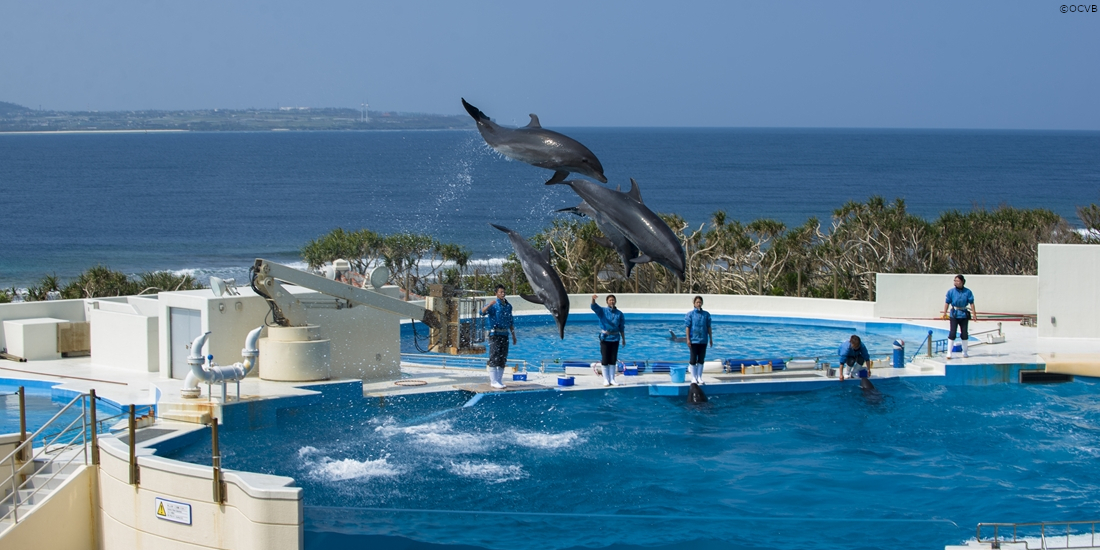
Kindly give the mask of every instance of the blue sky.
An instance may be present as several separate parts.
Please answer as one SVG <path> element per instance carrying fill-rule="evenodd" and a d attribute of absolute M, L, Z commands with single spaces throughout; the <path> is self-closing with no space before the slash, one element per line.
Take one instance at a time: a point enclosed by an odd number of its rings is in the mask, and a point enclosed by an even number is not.
<path fill-rule="evenodd" d="M 0 101 L 58 110 L 194 109 L 291 106 L 356 107 L 367 101 L 373 110 L 460 114 L 462 96 L 503 124 L 526 124 L 528 112 L 536 112 L 546 127 L 593 126 L 854 127 L 899 128 L 1100 129 L 1100 12 L 1062 13 L 1059 1 L 865 2 L 657 2 L 545 1 L 384 2 L 38 1 L 1 0 L 0 5 Z"/>

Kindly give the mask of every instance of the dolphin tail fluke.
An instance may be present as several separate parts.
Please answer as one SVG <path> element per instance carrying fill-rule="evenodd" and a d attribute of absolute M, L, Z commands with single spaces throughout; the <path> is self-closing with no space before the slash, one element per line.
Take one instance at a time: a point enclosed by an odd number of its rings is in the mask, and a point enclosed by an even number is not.
<path fill-rule="evenodd" d="M 525 300 L 529 302 L 542 305 L 544 304 L 544 300 L 536 295 L 526 294 L 521 294 L 520 297 Z"/>
<path fill-rule="evenodd" d="M 467 102 L 466 102 L 464 98 L 460 98 L 465 109 L 475 121 L 479 122 L 487 122 L 491 119 L 478 109 Z"/>
<path fill-rule="evenodd" d="M 556 210 L 556 212 L 565 212 L 573 214 L 581 217 L 585 217 L 585 214 L 577 207 L 569 207 L 565 208 Z"/>
<path fill-rule="evenodd" d="M 564 181 L 571 174 L 567 171 L 558 170 L 551 179 L 545 182 L 545 185 L 552 185 L 560 183 Z"/>

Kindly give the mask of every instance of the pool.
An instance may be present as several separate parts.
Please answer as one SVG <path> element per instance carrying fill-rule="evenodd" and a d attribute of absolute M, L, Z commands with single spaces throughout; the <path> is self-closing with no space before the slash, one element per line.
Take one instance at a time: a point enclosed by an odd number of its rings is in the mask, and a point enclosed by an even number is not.
<path fill-rule="evenodd" d="M 59 382 L 15 379 L 0 379 L 0 434 L 19 433 L 19 399 L 16 392 L 20 386 L 24 387 L 24 396 L 26 411 L 26 427 L 28 435 L 32 434 L 52 418 L 79 394 L 75 391 L 56 388 Z M 110 400 L 98 397 L 97 402 L 98 421 L 101 431 L 121 419 L 121 415 L 128 412 L 129 406 L 123 406 Z M 67 426 L 80 415 L 80 408 L 78 404 L 66 411 L 55 424 L 36 439 L 36 445 L 42 442 L 44 438 L 53 438 L 59 430 Z M 151 406 L 140 406 L 135 409 L 140 414 L 146 413 Z M 79 431 L 80 422 L 73 426 Z"/>
<path fill-rule="evenodd" d="M 1099 515 L 1100 410 L 1094 380 L 1052 385 L 941 386 L 925 379 L 890 378 L 876 381 L 882 395 L 868 397 L 854 384 L 801 393 L 715 395 L 707 405 L 691 406 L 679 399 L 648 396 L 643 388 L 572 392 L 546 391 L 487 395 L 471 408 L 462 406 L 470 394 L 456 392 L 387 398 L 384 408 L 374 399 L 337 407 L 283 412 L 276 428 L 223 432 L 221 445 L 225 467 L 294 477 L 305 490 L 306 548 L 529 548 L 551 550 L 574 548 L 937 548 L 971 539 L 978 521 L 1086 520 Z M 209 465 L 208 439 L 167 456 Z"/>
<path fill-rule="evenodd" d="M 900 338 L 910 342 L 906 352 L 911 356 L 932 329 L 934 339 L 946 338 L 948 331 L 901 323 L 867 322 L 797 318 L 726 315 L 711 315 L 714 346 L 707 351 L 708 360 L 726 359 L 817 358 L 835 363 L 838 346 L 853 334 L 859 334 L 874 359 L 892 355 L 894 339 Z M 511 347 L 509 358 L 524 360 L 535 369 L 544 361 L 581 360 L 599 361 L 598 327 L 594 313 L 586 311 L 570 315 L 564 340 L 560 339 L 553 319 L 548 315 L 515 316 L 517 344 Z M 619 351 L 619 360 L 688 361 L 687 345 L 670 340 L 669 329 L 684 337 L 683 314 L 628 314 L 626 332 L 627 346 Z M 420 353 L 411 324 L 405 323 L 401 329 L 401 353 Z M 426 349 L 428 327 L 418 323 L 415 329 L 419 337 L 421 349 Z M 465 357 L 487 357 L 487 353 Z"/>
<path fill-rule="evenodd" d="M 19 399 L 16 393 L 19 387 L 23 385 L 26 410 L 26 426 L 28 434 L 32 433 L 58 413 L 68 401 L 62 402 L 55 402 L 52 397 L 53 393 L 51 388 L 57 383 L 47 383 L 35 381 L 23 381 L 11 379 L 0 379 L 0 434 L 19 433 Z M 71 411 L 73 419 L 79 414 L 75 411 Z"/>

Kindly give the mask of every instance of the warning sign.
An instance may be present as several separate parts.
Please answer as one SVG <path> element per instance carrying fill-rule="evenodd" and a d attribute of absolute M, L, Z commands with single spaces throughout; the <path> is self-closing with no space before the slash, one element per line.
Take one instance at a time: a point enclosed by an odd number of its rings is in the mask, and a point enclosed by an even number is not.
<path fill-rule="evenodd" d="M 155 500 L 155 511 L 157 518 L 182 524 L 191 525 L 192 523 L 191 505 L 156 497 Z"/>

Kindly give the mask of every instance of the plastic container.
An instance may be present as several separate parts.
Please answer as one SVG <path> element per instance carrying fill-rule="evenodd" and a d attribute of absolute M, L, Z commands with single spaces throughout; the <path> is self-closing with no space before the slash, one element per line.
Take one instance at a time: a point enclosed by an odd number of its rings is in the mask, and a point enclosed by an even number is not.
<path fill-rule="evenodd" d="M 899 340 L 893 341 L 893 364 L 894 368 L 904 368 L 905 364 L 905 360 L 904 355 L 905 355 L 904 340 Z"/>
<path fill-rule="evenodd" d="M 672 383 L 684 383 L 686 378 L 687 366 L 670 366 L 669 369 L 670 378 Z"/>
<path fill-rule="evenodd" d="M 623 371 L 624 376 L 638 376 L 638 368 L 635 364 L 630 366 L 624 366 Z"/>
<path fill-rule="evenodd" d="M 527 379 L 527 373 L 513 373 L 512 378 L 513 381 L 526 381 Z"/>
<path fill-rule="evenodd" d="M 558 386 L 574 386 L 574 376 L 558 376 Z"/>

